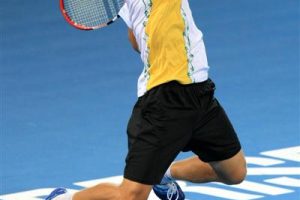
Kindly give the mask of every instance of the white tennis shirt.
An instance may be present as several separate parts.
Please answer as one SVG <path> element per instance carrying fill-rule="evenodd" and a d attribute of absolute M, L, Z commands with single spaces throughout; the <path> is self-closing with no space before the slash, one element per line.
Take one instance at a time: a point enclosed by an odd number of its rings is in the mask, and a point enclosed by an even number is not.
<path fill-rule="evenodd" d="M 119 14 L 130 29 L 132 29 L 139 47 L 141 54 L 141 58 L 144 64 L 144 69 L 139 78 L 138 83 L 138 97 L 142 96 L 149 90 L 161 84 L 171 81 L 177 81 L 182 84 L 189 84 L 198 82 L 202 82 L 208 79 L 208 67 L 206 52 L 203 40 L 203 34 L 195 25 L 189 5 L 187 0 L 125 0 L 125 4 L 120 11 Z"/>

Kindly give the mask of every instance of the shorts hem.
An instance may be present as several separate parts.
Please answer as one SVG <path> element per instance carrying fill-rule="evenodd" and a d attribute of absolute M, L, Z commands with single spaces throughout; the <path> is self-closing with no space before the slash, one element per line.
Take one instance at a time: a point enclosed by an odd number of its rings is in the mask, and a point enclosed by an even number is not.
<path fill-rule="evenodd" d="M 202 161 L 207 163 L 212 162 L 218 162 L 223 161 L 229 159 L 233 157 L 242 149 L 240 145 L 239 147 L 231 151 L 226 154 L 224 154 L 224 155 L 217 158 L 208 158 L 208 157 L 206 158 L 198 156 Z"/>
<path fill-rule="evenodd" d="M 133 176 L 131 176 L 127 174 L 126 175 L 125 173 L 124 178 L 129 180 L 135 182 L 146 185 L 155 185 L 160 183 L 161 182 L 151 181 L 145 181 L 140 179 Z"/>

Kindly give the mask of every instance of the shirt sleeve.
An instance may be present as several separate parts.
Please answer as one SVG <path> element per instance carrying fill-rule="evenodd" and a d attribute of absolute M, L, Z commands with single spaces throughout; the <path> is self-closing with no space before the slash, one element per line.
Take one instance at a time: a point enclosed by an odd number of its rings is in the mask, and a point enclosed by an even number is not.
<path fill-rule="evenodd" d="M 127 3 L 125 3 L 122 8 L 121 8 L 119 12 L 119 16 L 123 19 L 126 24 L 127 24 L 128 28 L 132 29 L 132 23 L 130 19 L 129 11 Z"/>

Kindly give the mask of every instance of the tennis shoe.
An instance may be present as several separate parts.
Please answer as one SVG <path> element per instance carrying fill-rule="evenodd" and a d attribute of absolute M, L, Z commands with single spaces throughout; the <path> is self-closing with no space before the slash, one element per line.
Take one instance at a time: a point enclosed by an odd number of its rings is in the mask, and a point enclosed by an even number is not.
<path fill-rule="evenodd" d="M 56 196 L 57 197 L 68 192 L 67 191 L 65 188 L 57 188 L 51 192 L 45 199 L 46 200 L 56 200 Z"/>
<path fill-rule="evenodd" d="M 185 196 L 182 190 L 178 184 L 175 180 L 166 176 L 164 176 L 160 184 L 155 185 L 153 186 L 153 190 L 157 197 L 158 197 L 162 200 L 184 200 L 185 198 Z"/>

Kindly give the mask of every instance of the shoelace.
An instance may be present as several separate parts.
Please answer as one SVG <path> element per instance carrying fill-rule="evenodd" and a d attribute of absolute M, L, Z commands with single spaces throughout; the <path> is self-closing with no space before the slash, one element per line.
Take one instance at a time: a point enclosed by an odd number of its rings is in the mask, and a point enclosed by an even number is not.
<path fill-rule="evenodd" d="M 173 182 L 167 185 L 169 185 L 169 188 L 167 192 L 167 196 L 168 200 L 172 200 L 173 195 L 176 195 L 176 199 L 174 200 L 178 200 L 179 196 L 178 190 L 176 184 Z"/>

